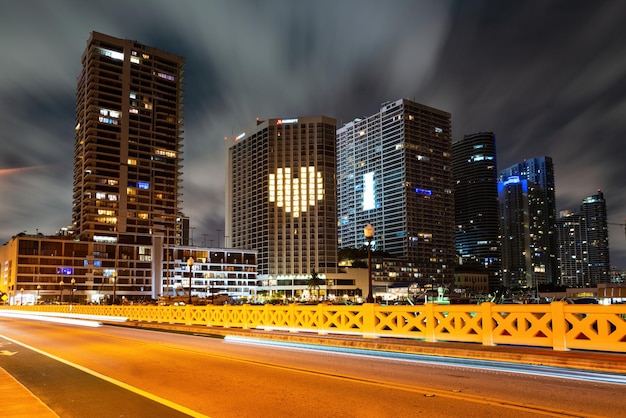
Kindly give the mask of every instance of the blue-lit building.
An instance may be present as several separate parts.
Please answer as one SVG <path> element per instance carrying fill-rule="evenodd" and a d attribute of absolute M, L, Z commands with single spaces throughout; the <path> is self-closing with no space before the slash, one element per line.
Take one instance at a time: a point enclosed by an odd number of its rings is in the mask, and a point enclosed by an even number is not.
<path fill-rule="evenodd" d="M 453 171 L 455 183 L 454 191 L 455 203 L 455 235 L 456 253 L 460 265 L 475 271 L 487 273 L 489 278 L 489 290 L 501 288 L 501 260 L 498 191 L 497 183 L 498 177 L 496 161 L 496 140 L 493 132 L 481 132 L 467 135 L 452 144 Z"/>
<path fill-rule="evenodd" d="M 503 284 L 507 287 L 529 287 L 536 288 L 539 284 L 557 283 L 559 275 L 557 258 L 558 250 L 556 223 L 555 181 L 553 162 L 551 157 L 543 157 L 524 161 L 499 172 L 498 195 L 499 199 L 502 254 L 502 270 Z"/>
<path fill-rule="evenodd" d="M 454 247 L 454 208 L 451 145 L 451 114 L 405 99 L 395 101 L 384 103 L 378 113 L 362 119 L 355 119 L 337 130 L 338 231 L 340 248 L 362 248 L 366 243 L 363 229 L 369 222 L 375 227 L 372 248 L 413 263 L 416 268 L 411 280 L 422 284 L 436 282 L 453 283 Z"/>

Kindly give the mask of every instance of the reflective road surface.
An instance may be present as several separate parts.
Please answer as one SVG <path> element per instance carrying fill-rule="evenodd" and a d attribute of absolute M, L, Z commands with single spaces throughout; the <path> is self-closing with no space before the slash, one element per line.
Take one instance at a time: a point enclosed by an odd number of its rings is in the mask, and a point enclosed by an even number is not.
<path fill-rule="evenodd" d="M 507 364 L 413 356 L 384 354 L 371 355 L 355 350 L 333 350 L 323 347 L 272 344 L 232 338 L 223 339 L 110 326 L 84 326 L 99 324 L 91 322 L 52 323 L 20 318 L 0 317 L 0 366 L 62 417 L 349 417 L 526 417 L 547 416 L 570 417 L 626 417 L 626 376 Z"/>

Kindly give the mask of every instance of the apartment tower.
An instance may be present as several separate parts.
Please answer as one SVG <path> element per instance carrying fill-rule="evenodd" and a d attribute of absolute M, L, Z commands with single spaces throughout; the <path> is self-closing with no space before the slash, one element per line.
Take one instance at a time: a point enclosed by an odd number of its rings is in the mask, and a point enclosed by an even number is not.
<path fill-rule="evenodd" d="M 459 260 L 459 264 L 465 268 L 486 272 L 489 276 L 489 289 L 494 290 L 501 288 L 500 274 L 501 258 L 499 220 L 498 190 L 497 183 L 498 175 L 496 163 L 496 146 L 495 135 L 490 132 L 482 132 L 467 135 L 452 144 L 453 171 L 455 183 L 454 191 L 455 203 L 455 232 L 456 254 Z"/>
<path fill-rule="evenodd" d="M 534 289 L 540 284 L 547 284 L 557 283 L 559 275 L 558 268 L 558 244 L 556 222 L 555 179 L 553 163 L 551 157 L 543 157 L 523 161 L 500 171 L 498 186 L 501 222 L 502 244 L 502 261 L 503 281 L 506 286 L 532 287 Z"/>
<path fill-rule="evenodd" d="M 559 262 L 561 284 L 573 287 L 595 287 L 598 283 L 610 283 L 610 269 L 609 246 L 606 202 L 602 191 L 598 190 L 596 194 L 585 198 L 582 203 L 578 212 L 564 211 L 558 221 Z"/>
<path fill-rule="evenodd" d="M 323 115 L 297 118 L 259 120 L 239 134 L 228 152 L 226 211 L 226 234 L 233 248 L 251 249 L 259 252 L 257 258 L 259 278 L 268 286 L 300 285 L 306 287 L 306 282 L 313 272 L 322 273 L 333 273 L 337 271 L 336 188 L 336 121 Z"/>
<path fill-rule="evenodd" d="M 384 103 L 377 114 L 361 119 L 355 119 L 337 130 L 338 180 L 338 223 L 340 248 L 361 248 L 365 246 L 364 227 L 370 223 L 375 229 L 371 249 L 383 251 L 416 264 L 415 281 L 421 284 L 452 282 L 455 257 L 454 238 L 454 205 L 451 148 L 451 114 L 405 99 L 395 101 Z"/>
<path fill-rule="evenodd" d="M 93 31 L 82 56 L 82 70 L 77 80 L 74 177 L 73 186 L 73 225 L 79 237 L 105 243 L 122 242 L 150 245 L 153 235 L 178 236 L 176 220 L 181 209 L 181 156 L 183 125 L 182 111 L 184 58 L 129 40 L 120 39 Z"/>

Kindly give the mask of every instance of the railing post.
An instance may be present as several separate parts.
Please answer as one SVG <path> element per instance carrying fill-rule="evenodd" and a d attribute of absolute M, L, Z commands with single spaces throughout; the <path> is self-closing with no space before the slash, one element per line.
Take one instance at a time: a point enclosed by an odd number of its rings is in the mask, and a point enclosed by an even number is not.
<path fill-rule="evenodd" d="M 375 315 L 375 311 L 377 304 L 373 303 L 365 303 L 360 306 L 363 320 L 362 323 L 363 328 L 362 330 L 362 334 L 364 338 L 376 338 L 375 328 L 376 324 Z"/>
<path fill-rule="evenodd" d="M 424 309 L 426 324 L 426 331 L 425 340 L 428 342 L 436 342 L 435 331 L 436 325 L 435 310 L 434 308 L 436 304 L 434 303 L 427 303 L 424 305 Z"/>
<path fill-rule="evenodd" d="M 568 329 L 565 317 L 564 308 L 567 303 L 558 301 L 551 303 L 553 345 L 553 349 L 556 351 L 568 351 L 566 336 Z"/>
<path fill-rule="evenodd" d="M 325 312 L 328 306 L 326 303 L 319 303 L 317 306 L 317 318 L 316 322 L 319 324 L 318 327 L 318 335 L 325 335 L 327 334 L 325 324 L 326 326 L 326 322 L 325 320 L 326 316 L 326 312 Z"/>
<path fill-rule="evenodd" d="M 193 325 L 191 324 L 192 312 L 192 305 L 188 304 L 185 304 L 184 308 L 185 310 L 185 324 L 188 325 Z"/>
<path fill-rule="evenodd" d="M 241 316 L 242 328 L 243 329 L 249 329 L 249 317 L 250 305 L 247 303 L 242 306 Z"/>
<path fill-rule="evenodd" d="M 494 322 L 492 314 L 492 307 L 496 305 L 492 302 L 483 302 L 481 305 L 481 314 L 482 344 L 486 346 L 494 346 Z"/>

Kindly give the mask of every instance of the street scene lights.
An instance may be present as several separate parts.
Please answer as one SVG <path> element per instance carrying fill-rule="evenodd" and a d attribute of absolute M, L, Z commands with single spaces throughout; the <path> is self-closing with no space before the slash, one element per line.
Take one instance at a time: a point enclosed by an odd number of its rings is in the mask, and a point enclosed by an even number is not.
<path fill-rule="evenodd" d="M 374 301 L 372 286 L 371 261 L 371 244 L 374 234 L 374 228 L 369 222 L 364 228 L 364 234 L 366 239 L 368 243 L 368 295 L 366 299 L 367 303 L 373 303 Z"/>
<path fill-rule="evenodd" d="M 76 282 L 74 278 L 72 278 L 71 281 L 71 295 L 70 304 L 73 304 L 74 294 L 74 286 Z"/>
<path fill-rule="evenodd" d="M 188 303 L 191 304 L 192 302 L 191 294 L 192 286 L 192 269 L 194 262 L 193 256 L 188 258 L 187 262 L 189 269 L 189 273 L 188 298 Z"/>
<path fill-rule="evenodd" d="M 64 284 L 63 280 L 61 280 L 59 281 L 60 291 L 60 304 L 64 303 L 63 302 L 63 288 Z"/>
<path fill-rule="evenodd" d="M 21 288 L 20 291 L 20 305 L 24 305 L 23 296 L 24 288 Z"/>
<path fill-rule="evenodd" d="M 112 274 L 113 288 L 113 297 L 112 304 L 116 304 L 116 298 L 117 276 L 117 272 L 115 271 L 114 270 Z"/>
<path fill-rule="evenodd" d="M 42 288 L 42 286 L 41 285 L 37 285 L 37 291 L 35 304 L 38 304 L 39 302 L 39 294 Z"/>

